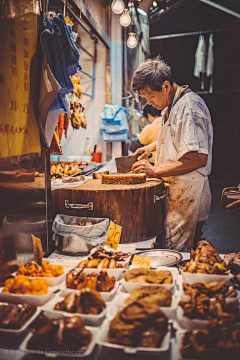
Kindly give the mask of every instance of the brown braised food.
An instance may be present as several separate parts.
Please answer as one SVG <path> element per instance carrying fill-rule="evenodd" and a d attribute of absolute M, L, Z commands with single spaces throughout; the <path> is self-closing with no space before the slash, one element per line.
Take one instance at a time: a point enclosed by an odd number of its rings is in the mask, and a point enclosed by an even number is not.
<path fill-rule="evenodd" d="M 105 258 L 100 260 L 101 259 L 84 260 L 79 263 L 77 267 L 82 268 L 96 268 L 100 269 L 109 268 L 120 268 L 124 267 L 120 264 L 116 263 L 116 260 L 114 259 L 109 259 Z"/>
<path fill-rule="evenodd" d="M 106 306 L 105 302 L 102 298 L 98 291 L 88 288 L 84 288 L 86 289 L 82 289 L 79 295 L 75 294 L 76 293 L 71 293 L 66 296 L 64 300 L 56 304 L 54 309 L 56 310 L 65 311 L 71 313 L 96 314 L 94 315 L 101 313 L 102 311 Z"/>
<path fill-rule="evenodd" d="M 131 255 L 131 253 L 129 253 L 118 251 L 108 251 L 103 248 L 104 247 L 101 247 L 97 248 L 90 254 L 88 258 L 89 260 L 96 259 L 104 259 L 106 258 L 110 260 L 110 259 L 114 259 L 117 261 L 123 261 Z"/>
<path fill-rule="evenodd" d="M 139 288 L 132 291 L 131 295 L 125 300 L 125 304 L 128 305 L 136 301 L 140 301 L 140 300 L 145 302 L 148 304 L 153 304 L 157 306 L 164 307 L 170 307 L 172 302 L 172 295 L 170 291 L 165 288 L 161 286 L 145 286 L 140 288 Z"/>
<path fill-rule="evenodd" d="M 108 337 L 108 342 L 127 346 L 142 347 L 155 347 L 160 346 L 164 337 L 167 332 L 168 324 L 167 318 L 160 308 L 154 304 L 147 304 L 142 301 L 134 302 L 127 306 L 115 316 L 115 317 L 110 323 Z"/>
<path fill-rule="evenodd" d="M 17 304 L 19 305 L 11 304 L 6 305 L 4 304 L 0 305 L 0 328 L 9 329 L 20 329 L 33 315 L 36 311 L 36 306 L 32 306 L 27 304 L 22 303 L 24 304 Z"/>
<path fill-rule="evenodd" d="M 226 298 L 230 298 L 238 296 L 237 295 L 237 293 L 230 285 L 223 281 L 219 282 L 215 281 L 208 284 L 204 281 L 200 282 L 197 282 L 191 285 L 189 284 L 183 283 L 183 289 L 185 294 L 191 296 L 194 294 L 200 293 L 205 294 L 209 297 L 212 298 L 216 296 L 217 295 L 222 295 Z"/>
<path fill-rule="evenodd" d="M 81 290 L 85 288 L 89 288 L 101 292 L 108 292 L 112 290 L 114 288 L 116 280 L 115 277 L 109 277 L 107 273 L 108 272 L 102 271 L 98 274 L 94 272 L 94 273 L 89 274 L 83 273 L 83 269 L 78 272 L 76 274 L 74 270 L 68 273 L 66 279 L 66 284 L 67 288 Z"/>
<path fill-rule="evenodd" d="M 162 284 L 171 284 L 173 281 L 172 275 L 170 271 L 166 270 L 155 271 L 150 269 L 142 268 L 135 268 L 137 269 L 127 270 L 124 277 L 126 281 L 141 283 L 145 284 L 149 283 Z"/>
<path fill-rule="evenodd" d="M 111 184 L 124 185 L 141 184 L 146 182 L 146 175 L 145 173 L 141 174 L 133 174 L 135 173 L 127 174 L 122 174 L 118 173 L 120 174 L 102 174 L 102 184 Z"/>
<path fill-rule="evenodd" d="M 32 325 L 35 330 L 27 345 L 28 349 L 45 351 L 74 350 L 85 351 L 91 340 L 92 336 L 91 332 L 86 329 L 83 324 L 80 316 L 75 316 L 63 319 L 49 319 L 43 315 L 40 315 Z"/>
<path fill-rule="evenodd" d="M 218 360 L 230 360 L 228 359 L 237 360 L 240 358 L 240 328 L 232 324 L 219 324 L 216 319 L 210 321 L 205 328 L 197 331 L 186 331 L 183 338 L 182 342 L 182 346 L 180 349 L 180 353 L 183 358 L 190 359 Z"/>

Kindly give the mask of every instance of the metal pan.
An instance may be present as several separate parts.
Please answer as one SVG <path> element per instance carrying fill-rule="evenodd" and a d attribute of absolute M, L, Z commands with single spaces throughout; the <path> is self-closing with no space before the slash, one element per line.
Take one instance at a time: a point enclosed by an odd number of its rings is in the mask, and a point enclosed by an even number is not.
<path fill-rule="evenodd" d="M 134 253 L 136 254 L 143 257 L 149 257 L 151 258 L 151 262 L 150 264 L 151 268 L 155 268 L 161 266 L 171 266 L 175 265 L 182 260 L 182 255 L 178 252 L 174 250 L 162 249 L 157 249 L 153 250 L 149 250 L 137 252 Z"/>

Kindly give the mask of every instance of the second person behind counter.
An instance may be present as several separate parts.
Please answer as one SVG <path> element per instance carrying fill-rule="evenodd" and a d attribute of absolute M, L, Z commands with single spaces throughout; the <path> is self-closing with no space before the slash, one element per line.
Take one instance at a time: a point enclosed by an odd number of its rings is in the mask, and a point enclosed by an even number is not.
<path fill-rule="evenodd" d="M 139 135 L 137 140 L 135 140 L 130 143 L 129 150 L 133 152 L 135 152 L 137 149 L 150 144 L 156 141 L 158 137 L 159 131 L 159 127 L 161 123 L 161 110 L 156 109 L 151 105 L 147 104 L 144 106 L 143 113 L 144 117 L 146 118 L 149 124 L 145 126 Z M 152 157 L 150 158 L 150 162 L 153 166 L 155 162 L 155 157 L 156 151 L 152 151 Z"/>

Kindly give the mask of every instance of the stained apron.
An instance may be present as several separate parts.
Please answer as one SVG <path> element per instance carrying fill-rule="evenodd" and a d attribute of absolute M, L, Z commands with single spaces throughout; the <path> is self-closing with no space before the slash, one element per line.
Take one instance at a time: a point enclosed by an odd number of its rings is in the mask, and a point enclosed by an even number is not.
<path fill-rule="evenodd" d="M 165 201 L 164 210 L 165 217 L 164 220 L 164 232 L 165 248 L 174 249 L 180 251 L 189 251 L 193 243 L 199 212 L 201 196 L 203 191 L 205 176 L 196 171 L 194 171 L 184 175 L 164 177 L 162 177 L 167 191 L 167 197 Z M 170 117 L 171 111 L 167 121 L 159 127 L 159 134 L 157 142 L 155 166 L 166 164 L 177 161 L 178 159 L 178 154 L 174 146 L 171 134 Z M 172 104 L 172 108 L 176 102 L 180 91 L 180 87 L 178 87 Z"/>

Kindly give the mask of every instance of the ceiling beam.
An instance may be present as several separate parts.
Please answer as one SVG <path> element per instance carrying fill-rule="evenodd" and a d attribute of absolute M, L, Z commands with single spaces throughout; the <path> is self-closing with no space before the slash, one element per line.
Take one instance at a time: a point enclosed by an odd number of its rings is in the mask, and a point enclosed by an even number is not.
<path fill-rule="evenodd" d="M 229 14 L 238 18 L 240 18 L 240 14 L 225 7 L 212 1 L 208 0 L 198 0 L 217 9 Z"/>

